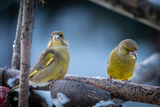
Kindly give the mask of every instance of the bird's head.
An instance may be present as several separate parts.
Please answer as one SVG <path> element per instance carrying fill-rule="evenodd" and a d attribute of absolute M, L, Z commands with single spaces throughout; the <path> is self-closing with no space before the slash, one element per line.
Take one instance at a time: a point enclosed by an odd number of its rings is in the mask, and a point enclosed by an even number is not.
<path fill-rule="evenodd" d="M 64 36 L 63 32 L 59 31 L 55 31 L 51 34 L 51 38 L 50 41 L 48 45 L 48 47 L 51 45 L 55 46 L 53 47 L 60 46 L 62 45 L 63 46 L 69 47 L 69 45 L 68 41 Z"/>
<path fill-rule="evenodd" d="M 121 41 L 119 45 L 118 44 L 119 52 L 122 54 L 129 55 L 133 57 L 133 59 L 137 59 L 138 58 L 138 54 L 136 52 L 138 48 L 137 44 L 134 40 L 130 39 L 126 39 L 122 41 Z"/>

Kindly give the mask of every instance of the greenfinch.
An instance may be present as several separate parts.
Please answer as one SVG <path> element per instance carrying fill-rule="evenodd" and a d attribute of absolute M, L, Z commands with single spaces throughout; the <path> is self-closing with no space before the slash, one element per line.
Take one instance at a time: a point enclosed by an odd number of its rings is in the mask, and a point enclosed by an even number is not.
<path fill-rule="evenodd" d="M 29 80 L 29 84 L 31 85 L 38 86 L 40 87 L 45 86 L 52 82 L 54 80 L 62 79 L 66 73 L 68 69 L 69 64 L 70 54 L 68 48 L 69 48 L 69 44 L 67 40 L 64 36 L 64 34 L 60 31 L 56 31 L 51 34 L 51 38 L 49 42 L 46 50 L 41 54 L 39 59 L 37 63 L 34 65 L 30 71 Z M 19 86 L 19 85 L 18 85 L 14 87 L 10 90 L 14 90 L 20 87 Z"/>
<path fill-rule="evenodd" d="M 137 57 L 137 53 L 136 52 L 138 48 L 137 44 L 134 40 L 130 39 L 126 39 L 122 41 L 121 41 L 117 47 L 113 50 L 112 51 L 109 58 L 107 69 L 107 73 L 109 77 L 109 79 L 116 79 L 120 81 L 124 81 L 122 80 L 128 81 L 131 77 L 133 75 L 136 61 Z"/>

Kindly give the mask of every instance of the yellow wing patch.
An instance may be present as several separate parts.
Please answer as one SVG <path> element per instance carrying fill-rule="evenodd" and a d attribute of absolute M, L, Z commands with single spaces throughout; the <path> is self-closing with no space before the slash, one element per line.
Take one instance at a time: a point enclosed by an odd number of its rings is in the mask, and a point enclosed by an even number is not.
<path fill-rule="evenodd" d="M 30 74 L 30 77 L 37 73 L 39 71 L 35 70 Z"/>
<path fill-rule="evenodd" d="M 47 54 L 40 63 L 44 64 L 42 65 L 44 66 L 40 67 L 41 68 L 37 70 L 36 68 L 31 74 L 30 72 L 30 77 L 37 73 L 38 71 L 45 68 L 46 67 L 53 61 L 54 57 L 54 53 L 51 53 L 51 52 Z M 37 64 L 37 66 L 38 66 L 38 65 Z"/>
<path fill-rule="evenodd" d="M 50 59 L 47 63 L 45 67 L 49 65 L 54 58 L 50 58 Z"/>

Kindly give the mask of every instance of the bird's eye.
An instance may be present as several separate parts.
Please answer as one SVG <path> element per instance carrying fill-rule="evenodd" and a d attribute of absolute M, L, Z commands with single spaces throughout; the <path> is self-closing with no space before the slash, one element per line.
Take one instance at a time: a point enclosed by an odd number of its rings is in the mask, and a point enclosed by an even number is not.
<path fill-rule="evenodd" d="M 130 50 L 124 47 L 128 52 Z"/>
<path fill-rule="evenodd" d="M 62 34 L 58 36 L 62 37 L 64 35 Z"/>

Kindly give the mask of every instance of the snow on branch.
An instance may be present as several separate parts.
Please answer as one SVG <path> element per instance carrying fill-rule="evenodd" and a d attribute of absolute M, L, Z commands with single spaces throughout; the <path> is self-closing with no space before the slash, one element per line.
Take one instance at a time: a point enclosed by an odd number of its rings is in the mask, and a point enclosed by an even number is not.
<path fill-rule="evenodd" d="M 66 106 L 64 107 L 78 105 L 84 106 L 91 105 L 89 106 L 94 105 L 100 101 L 102 100 L 106 101 L 105 100 L 109 101 L 109 99 L 113 100 L 114 98 L 118 99 L 122 99 L 124 101 L 130 101 L 141 102 L 151 104 L 160 105 L 160 88 L 159 86 L 155 86 L 140 84 L 130 82 L 121 82 L 113 80 L 107 80 L 106 78 L 94 77 L 88 77 L 71 75 L 67 75 L 61 80 L 57 80 L 53 82 L 49 90 L 49 86 L 44 87 L 40 88 L 39 87 L 35 88 L 34 87 L 30 87 L 31 90 L 47 90 L 51 92 L 51 97 L 50 99 L 56 104 L 60 104 Z M 157 75 L 150 75 L 150 73 L 148 72 L 152 72 L 153 74 L 157 74 L 160 70 L 160 63 L 159 59 L 160 57 L 160 53 L 155 53 L 148 58 L 144 61 L 143 62 L 136 65 L 135 73 L 134 77 L 139 72 L 143 72 L 143 73 L 139 75 L 149 75 L 148 77 L 151 76 L 155 76 L 152 78 L 157 78 Z M 1 79 L 3 75 L 3 80 L 0 81 L 0 85 L 8 86 L 7 81 L 11 81 L 12 85 L 18 83 L 14 81 L 17 80 L 17 75 L 19 75 L 20 71 L 16 70 L 4 69 L 0 68 L 0 77 Z M 147 67 L 146 72 L 140 71 L 140 70 Z M 143 76 L 140 76 L 141 79 L 143 79 Z M 139 66 L 139 64 L 141 64 L 144 66 Z M 139 80 L 135 82 L 140 82 Z M 133 82 L 134 78 L 132 78 Z M 143 67 L 140 69 L 138 68 Z"/>

